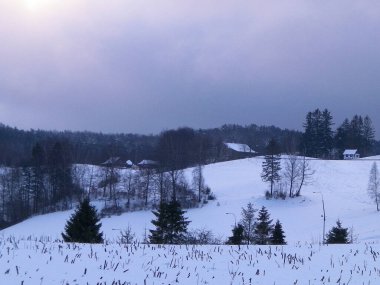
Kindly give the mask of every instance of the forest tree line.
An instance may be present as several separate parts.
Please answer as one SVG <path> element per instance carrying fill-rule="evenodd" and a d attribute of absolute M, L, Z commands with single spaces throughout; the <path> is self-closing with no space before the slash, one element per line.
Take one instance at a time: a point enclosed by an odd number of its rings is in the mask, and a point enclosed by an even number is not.
<path fill-rule="evenodd" d="M 121 177 L 116 167 L 104 167 L 102 184 L 96 187 L 102 188 L 103 196 L 110 200 L 107 207 L 119 208 L 117 183 L 123 182 L 128 203 L 128 211 L 131 199 L 139 199 L 146 208 L 149 201 L 180 200 L 186 204 L 190 198 L 198 203 L 211 192 L 204 184 L 202 173 L 202 165 L 228 159 L 224 154 L 224 142 L 245 143 L 260 154 L 270 155 L 269 142 L 275 140 L 277 144 L 276 154 L 282 153 L 323 158 L 340 158 L 344 148 L 357 148 L 362 156 L 379 153 L 379 143 L 375 139 L 373 123 L 368 116 L 363 117 L 356 115 L 350 120 L 346 119 L 334 132 L 333 127 L 333 117 L 329 111 L 316 109 L 305 116 L 304 133 L 272 127 L 225 125 L 220 128 L 204 130 L 195 130 L 187 127 L 164 131 L 158 135 L 115 134 L 111 135 L 86 132 L 72 132 L 24 131 L 0 125 L 0 227 L 20 221 L 32 215 L 71 208 L 75 202 L 81 199 L 85 193 L 92 189 L 85 189 L 73 167 L 78 164 L 100 164 L 108 158 L 117 156 L 137 162 L 143 159 L 152 159 L 159 162 L 155 170 L 146 169 L 136 172 L 133 176 Z M 182 169 L 194 166 L 194 181 L 190 184 L 184 178 Z M 294 174 L 289 177 L 289 197 L 296 196 L 301 192 L 294 188 Z M 304 171 L 299 173 L 307 174 L 307 166 L 303 166 Z"/>

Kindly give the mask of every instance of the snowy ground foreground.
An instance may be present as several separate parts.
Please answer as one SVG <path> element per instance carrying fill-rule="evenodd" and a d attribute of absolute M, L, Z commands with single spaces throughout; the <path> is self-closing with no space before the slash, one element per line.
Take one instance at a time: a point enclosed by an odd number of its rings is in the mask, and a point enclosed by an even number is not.
<path fill-rule="evenodd" d="M 325 246 L 316 245 L 282 246 L 172 246 L 146 245 L 142 244 L 122 245 L 114 243 L 102 245 L 76 244 L 65 244 L 61 242 L 48 242 L 8 239 L 0 238 L 0 268 L 1 284 L 62 284 L 66 285 L 81 284 L 137 284 L 180 284 L 184 285 L 205 284 L 278 284 L 380 284 L 379 246 L 364 244 Z"/>
<path fill-rule="evenodd" d="M 204 169 L 205 180 L 217 197 L 216 201 L 211 202 L 203 207 L 189 210 L 186 214 L 191 222 L 189 228 L 194 229 L 205 228 L 213 231 L 216 236 L 225 239 L 231 234 L 231 229 L 234 223 L 234 216 L 225 213 L 234 213 L 238 222 L 240 218 L 241 208 L 251 201 L 257 209 L 264 205 L 268 208 L 273 219 L 280 219 L 286 234 L 288 244 L 295 244 L 299 242 L 319 243 L 322 239 L 323 220 L 322 215 L 322 193 L 325 201 L 326 213 L 326 233 L 339 218 L 345 227 L 353 228 L 354 236 L 359 241 L 380 241 L 380 228 L 378 224 L 380 213 L 376 212 L 376 207 L 367 194 L 368 179 L 373 160 L 337 161 L 311 160 L 310 164 L 315 171 L 312 184 L 304 187 L 301 197 L 283 200 L 266 200 L 263 193 L 269 186 L 260 179 L 262 158 L 251 158 L 208 165 Z M 3 230 L 0 234 L 21 237 L 33 236 L 38 238 L 47 235 L 54 239 L 59 238 L 66 222 L 73 211 L 67 211 L 34 217 L 7 229 Z M 149 230 L 152 226 L 150 222 L 154 216 L 150 211 L 139 211 L 102 219 L 102 229 L 106 238 L 115 239 L 119 236 L 119 229 L 125 229 L 129 224 L 136 235 L 141 241 L 145 233 L 149 234 Z M 187 172 L 190 177 L 191 169 Z"/>

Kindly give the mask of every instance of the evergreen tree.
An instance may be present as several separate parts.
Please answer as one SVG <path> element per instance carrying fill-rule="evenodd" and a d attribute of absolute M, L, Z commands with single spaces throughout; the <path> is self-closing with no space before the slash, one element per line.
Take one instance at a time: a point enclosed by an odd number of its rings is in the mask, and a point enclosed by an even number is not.
<path fill-rule="evenodd" d="M 265 245 L 269 243 L 270 243 L 270 235 L 273 229 L 272 222 L 268 210 L 263 206 L 261 210 L 259 212 L 257 222 L 255 226 L 255 243 L 259 245 Z"/>
<path fill-rule="evenodd" d="M 367 156 L 371 154 L 375 139 L 375 133 L 372 121 L 369 117 L 370 116 L 366 116 L 363 121 L 363 137 L 362 154 L 363 156 Z"/>
<path fill-rule="evenodd" d="M 244 237 L 244 229 L 242 225 L 240 224 L 239 223 L 236 227 L 235 225 L 232 231 L 232 236 L 228 238 L 227 244 L 232 245 L 240 245 L 243 243 Z"/>
<path fill-rule="evenodd" d="M 350 243 L 349 237 L 348 239 L 349 233 L 348 228 L 343 228 L 340 221 L 339 220 L 336 222 L 337 226 L 333 227 L 329 232 L 326 237 L 326 243 L 329 244 L 345 244 Z"/>
<path fill-rule="evenodd" d="M 270 241 L 271 244 L 278 245 L 284 245 L 286 244 L 284 231 L 283 230 L 282 225 L 278 219 L 271 234 Z"/>
<path fill-rule="evenodd" d="M 337 148 L 339 155 L 341 158 L 344 151 L 348 147 L 348 143 L 350 135 L 350 123 L 348 119 L 346 118 L 343 122 L 341 126 L 339 126 L 336 132 L 336 134 L 334 138 L 335 143 L 335 147 Z"/>
<path fill-rule="evenodd" d="M 273 190 L 274 184 L 280 180 L 281 160 L 279 147 L 277 143 L 274 139 L 271 139 L 268 144 L 266 149 L 266 153 L 264 162 L 262 164 L 262 172 L 261 177 L 264 182 L 269 182 L 270 184 L 270 197 L 273 197 Z"/>
<path fill-rule="evenodd" d="M 348 143 L 348 148 L 354 149 L 358 149 L 360 154 L 362 151 L 362 146 L 364 141 L 363 136 L 363 119 L 362 117 L 358 115 L 354 115 L 350 123 L 350 126 L 348 138 L 349 138 Z"/>
<path fill-rule="evenodd" d="M 322 118 L 321 135 L 321 139 L 320 137 L 321 143 L 321 152 L 320 150 L 321 156 L 325 158 L 330 156 L 333 146 L 333 134 L 332 127 L 333 123 L 332 120 L 333 118 L 330 112 L 326 109 L 322 112 Z"/>
<path fill-rule="evenodd" d="M 151 220 L 152 224 L 156 227 L 154 230 L 150 230 L 151 235 L 149 237 L 150 243 L 159 244 L 179 244 L 184 243 L 186 239 L 187 227 L 190 222 L 184 217 L 185 211 L 182 210 L 179 202 L 173 199 L 170 203 L 161 203 L 158 210 L 152 212 L 156 216 L 156 220 Z"/>
<path fill-rule="evenodd" d="M 307 114 L 306 119 L 304 126 L 305 129 L 303 137 L 303 146 L 305 150 L 305 155 L 315 157 L 328 157 L 331 152 L 333 146 L 333 142 L 332 119 L 333 119 L 331 114 L 326 108 L 323 112 L 317 108 L 316 110 Z"/>
<path fill-rule="evenodd" d="M 44 212 L 47 207 L 47 196 L 46 189 L 44 183 L 44 177 L 45 173 L 44 166 L 46 162 L 45 159 L 45 155 L 44 150 L 38 142 L 32 149 L 32 155 L 31 178 L 32 213 Z"/>
<path fill-rule="evenodd" d="M 254 208 L 252 203 L 248 203 L 246 208 L 242 208 L 242 218 L 240 223 L 243 229 L 243 237 L 244 241 L 248 244 L 252 244 L 254 235 L 255 217 L 255 212 L 258 211 Z"/>
<path fill-rule="evenodd" d="M 90 205 L 89 199 L 84 199 L 77 208 L 75 212 L 68 221 L 65 227 L 65 233 L 62 233 L 62 236 L 65 242 L 91 243 L 103 243 L 103 235 L 100 231 L 101 224 L 96 211 L 95 207 Z"/>
<path fill-rule="evenodd" d="M 58 142 L 54 144 L 54 145 L 49 155 L 48 162 L 48 169 L 49 179 L 51 190 L 51 197 L 52 203 L 57 205 L 60 202 L 62 202 L 63 209 L 68 209 L 72 200 L 73 193 L 74 187 L 72 177 L 71 165 L 68 161 L 67 154 L 65 154 L 62 144 Z"/>

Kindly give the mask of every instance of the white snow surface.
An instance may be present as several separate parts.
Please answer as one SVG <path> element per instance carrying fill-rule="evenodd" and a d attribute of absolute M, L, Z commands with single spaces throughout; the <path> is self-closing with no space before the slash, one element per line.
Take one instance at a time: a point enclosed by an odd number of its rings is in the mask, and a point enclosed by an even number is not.
<path fill-rule="evenodd" d="M 180 246 L 135 244 L 125 245 L 115 243 L 98 245 L 64 243 L 29 240 L 4 239 L 0 236 L 0 264 L 1 284 L 43 285 L 60 284 L 69 285 L 76 284 L 127 285 L 180 284 L 184 285 L 205 284 L 225 285 L 238 284 L 274 284 L 278 285 L 293 284 L 380 284 L 379 247 L 367 244 L 324 246 L 310 244 L 296 246 L 200 246 L 184 245 Z"/>
<path fill-rule="evenodd" d="M 109 284 L 119 281 L 123 284 L 145 284 L 166 284 L 199 284 L 328 284 L 333 283 L 348 284 L 380 284 L 379 250 L 380 230 L 379 223 L 380 213 L 376 211 L 376 206 L 367 193 L 369 174 L 373 161 L 380 160 L 379 156 L 357 160 L 343 161 L 310 160 L 310 165 L 315 171 L 312 183 L 304 187 L 300 197 L 286 200 L 265 200 L 264 192 L 269 186 L 260 179 L 263 158 L 259 157 L 207 165 L 204 169 L 205 181 L 218 198 L 202 207 L 188 210 L 186 214 L 190 221 L 189 229 L 209 228 L 217 237 L 225 239 L 230 236 L 235 217 L 227 213 L 233 213 L 239 221 L 241 210 L 250 201 L 256 208 L 267 207 L 273 220 L 279 219 L 282 223 L 288 245 L 284 247 L 266 246 L 235 247 L 225 246 L 177 246 L 119 245 L 113 242 L 119 238 L 119 230 L 130 226 L 141 241 L 152 225 L 153 214 L 149 211 L 138 211 L 102 219 L 102 229 L 109 245 L 69 245 L 61 242 L 61 233 L 67 220 L 74 210 L 33 217 L 0 232 L 0 266 L 1 284 L 88 284 Z M 321 246 L 323 224 L 322 211 L 322 194 L 326 209 L 326 233 L 340 219 L 344 227 L 353 228 L 355 244 L 343 246 Z M 186 174 L 190 177 L 192 169 L 188 169 Z"/>

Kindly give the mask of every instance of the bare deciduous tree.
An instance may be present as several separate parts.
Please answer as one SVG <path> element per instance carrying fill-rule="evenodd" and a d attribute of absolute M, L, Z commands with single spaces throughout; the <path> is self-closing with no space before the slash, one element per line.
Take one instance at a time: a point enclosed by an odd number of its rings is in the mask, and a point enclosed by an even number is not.
<path fill-rule="evenodd" d="M 205 186 L 203 172 L 203 166 L 200 164 L 199 164 L 193 169 L 192 173 L 193 179 L 193 184 L 194 190 L 195 188 L 198 193 L 198 200 L 199 204 L 201 201 L 203 191 L 204 193 Z"/>
<path fill-rule="evenodd" d="M 315 171 L 311 167 L 309 161 L 306 157 L 301 157 L 293 155 L 289 155 L 287 159 L 285 159 L 285 166 L 283 174 L 285 181 L 289 188 L 289 197 L 300 196 L 301 192 L 303 186 L 311 182 L 311 178 Z"/>
<path fill-rule="evenodd" d="M 294 193 L 293 192 L 297 182 L 300 177 L 301 172 L 300 165 L 298 159 L 298 157 L 294 155 L 289 155 L 287 159 L 285 161 L 285 167 L 284 171 L 283 176 L 286 180 L 287 183 L 289 183 L 289 197 L 293 197 Z"/>
<path fill-rule="evenodd" d="M 135 176 L 133 171 L 129 169 L 128 169 L 125 174 L 123 178 L 123 182 L 127 201 L 126 206 L 129 211 L 130 208 L 130 203 L 135 194 Z"/>
<path fill-rule="evenodd" d="M 303 186 L 308 184 L 311 183 L 311 179 L 315 172 L 311 167 L 310 162 L 311 161 L 304 156 L 303 156 L 301 160 L 298 160 L 300 163 L 299 169 L 300 173 L 299 179 L 298 188 L 295 194 L 296 197 L 300 196 L 301 192 Z"/>
<path fill-rule="evenodd" d="M 380 195 L 380 179 L 376 162 L 374 162 L 371 169 L 370 174 L 369 182 L 368 187 L 368 192 L 370 196 L 375 202 L 377 207 L 377 211 L 379 211 Z"/>

